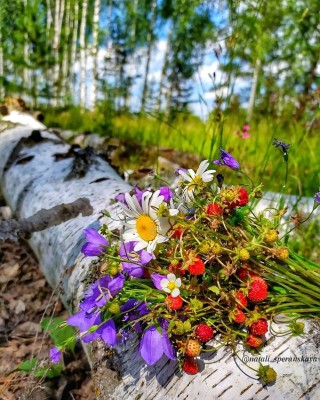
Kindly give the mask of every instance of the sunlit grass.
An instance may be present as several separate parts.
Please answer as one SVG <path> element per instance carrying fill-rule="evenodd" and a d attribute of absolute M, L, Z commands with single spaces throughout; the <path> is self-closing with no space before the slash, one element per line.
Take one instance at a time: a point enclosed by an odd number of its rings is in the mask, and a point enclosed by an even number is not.
<path fill-rule="evenodd" d="M 77 107 L 69 110 L 60 112 L 46 111 L 46 122 L 47 126 L 53 126 L 76 131 L 89 131 L 98 133 L 103 136 L 115 137 L 135 140 L 142 144 L 151 144 L 161 147 L 167 147 L 198 154 L 203 158 L 215 159 L 219 157 L 219 147 L 223 147 L 237 158 L 245 172 L 251 176 L 256 184 L 263 183 L 264 189 L 280 192 L 284 189 L 286 193 L 301 196 L 312 196 L 318 190 L 319 182 L 320 140 L 319 135 L 312 135 L 307 132 L 306 128 L 292 121 L 276 121 L 269 118 L 262 119 L 251 124 L 250 137 L 244 140 L 235 133 L 241 129 L 241 125 L 236 117 L 227 116 L 218 122 L 213 117 L 204 123 L 199 118 L 191 116 L 181 117 L 170 123 L 166 122 L 164 116 L 140 115 L 133 115 L 125 114 L 120 116 L 106 117 L 102 110 L 95 112 L 82 112 Z M 291 145 L 289 152 L 289 170 L 287 186 L 283 188 L 285 180 L 285 163 L 280 150 L 271 144 L 275 137 Z M 233 172 L 223 167 L 219 170 L 224 174 L 226 182 L 245 183 L 242 176 L 238 176 Z"/>

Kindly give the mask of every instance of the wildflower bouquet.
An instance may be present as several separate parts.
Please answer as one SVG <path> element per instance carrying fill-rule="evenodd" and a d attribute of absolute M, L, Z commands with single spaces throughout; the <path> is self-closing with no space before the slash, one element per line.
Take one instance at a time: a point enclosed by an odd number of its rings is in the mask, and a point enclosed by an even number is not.
<path fill-rule="evenodd" d="M 85 229 L 86 242 L 82 249 L 85 256 L 100 256 L 102 273 L 98 280 L 89 286 L 80 305 L 80 311 L 67 320 L 68 324 L 78 328 L 79 336 L 84 343 L 100 338 L 111 347 L 129 340 L 133 331 L 140 337 L 139 353 L 148 365 L 154 365 L 163 355 L 178 362 L 182 370 L 190 374 L 196 374 L 199 370 L 197 358 L 203 352 L 216 350 L 223 346 L 228 346 L 236 353 L 239 342 L 248 348 L 260 350 L 265 341 L 265 335 L 278 314 L 284 314 L 290 318 L 290 329 L 295 333 L 303 332 L 303 323 L 296 321 L 300 317 L 320 317 L 320 267 L 289 251 L 279 238 L 279 232 L 283 210 L 268 209 L 269 218 L 263 213 L 256 215 L 250 205 L 252 199 L 260 195 L 260 188 L 239 186 L 225 186 L 221 173 L 214 177 L 215 172 L 207 161 L 202 161 L 197 171 L 180 169 L 176 172 L 180 179 L 176 192 L 166 186 L 156 190 L 136 188 L 134 192 L 118 196 L 121 208 L 120 215 L 110 217 L 120 219 L 121 229 L 112 232 L 104 225 L 99 232 L 92 229 Z M 221 149 L 221 159 L 213 162 L 241 172 L 240 165 L 230 154 Z M 276 379 L 276 372 L 268 366 L 260 365 L 258 375 L 265 384 Z M 52 351 L 56 361 L 62 349 Z M 317 193 L 314 210 L 320 202 Z"/>

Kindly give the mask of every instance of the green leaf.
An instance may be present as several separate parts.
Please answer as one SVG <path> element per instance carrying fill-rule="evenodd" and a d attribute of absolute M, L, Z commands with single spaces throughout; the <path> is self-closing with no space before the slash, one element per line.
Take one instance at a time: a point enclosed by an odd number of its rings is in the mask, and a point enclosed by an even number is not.
<path fill-rule="evenodd" d="M 220 294 L 220 289 L 216 286 L 212 286 L 207 289 L 218 295 Z"/>
<path fill-rule="evenodd" d="M 63 368 L 62 369 L 62 364 L 55 364 L 50 367 L 51 368 L 42 367 L 36 370 L 34 375 L 38 378 L 54 378 L 60 376 Z"/>
<path fill-rule="evenodd" d="M 286 294 L 288 293 L 287 290 L 282 287 L 277 286 L 273 286 L 272 288 L 274 292 L 282 294 Z"/>
<path fill-rule="evenodd" d="M 50 336 L 54 343 L 58 347 L 64 347 L 69 350 L 74 351 L 76 340 L 76 330 L 72 327 L 66 324 L 64 320 L 60 317 L 52 318 L 48 317 L 43 319 L 40 324 L 43 330 L 47 330 Z"/>
<path fill-rule="evenodd" d="M 15 370 L 15 371 L 18 370 L 23 371 L 28 373 L 32 372 L 35 368 L 38 362 L 39 361 L 35 358 L 31 358 L 31 359 L 26 360 L 21 363 Z"/>

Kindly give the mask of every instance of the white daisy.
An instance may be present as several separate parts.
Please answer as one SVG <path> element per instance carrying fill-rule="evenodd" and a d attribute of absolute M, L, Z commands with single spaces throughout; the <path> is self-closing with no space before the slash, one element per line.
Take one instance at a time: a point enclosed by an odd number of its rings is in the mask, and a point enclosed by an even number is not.
<path fill-rule="evenodd" d="M 181 283 L 181 278 L 175 278 L 177 277 L 173 274 L 171 273 L 167 275 L 167 278 L 162 279 L 160 283 L 161 286 L 164 291 L 171 294 L 172 297 L 176 297 L 179 296 L 180 292 L 179 287 L 180 289 Z"/>
<path fill-rule="evenodd" d="M 127 206 L 121 204 L 125 217 L 123 238 L 125 243 L 128 242 L 134 241 L 138 242 L 134 248 L 134 251 L 145 249 L 152 254 L 157 244 L 164 242 L 168 239 L 165 235 L 171 227 L 168 218 L 157 216 L 157 212 L 164 199 L 163 196 L 159 196 L 159 190 L 153 193 L 151 192 L 146 192 L 142 195 L 141 206 L 139 203 L 135 195 L 131 196 L 128 192 L 125 195 Z"/>
<path fill-rule="evenodd" d="M 194 192 L 197 187 L 201 187 L 205 184 L 213 180 L 213 174 L 217 171 L 213 170 L 207 170 L 209 164 L 208 160 L 203 160 L 200 164 L 196 172 L 192 168 L 187 171 L 180 169 L 178 170 L 178 174 L 183 178 L 183 182 L 186 182 L 186 185 L 183 191 L 183 195 L 185 199 L 189 202 L 194 199 Z"/>

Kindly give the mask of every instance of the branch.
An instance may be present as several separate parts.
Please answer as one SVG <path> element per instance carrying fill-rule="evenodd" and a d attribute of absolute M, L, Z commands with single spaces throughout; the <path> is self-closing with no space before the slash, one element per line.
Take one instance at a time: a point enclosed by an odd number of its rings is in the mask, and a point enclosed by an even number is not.
<path fill-rule="evenodd" d="M 27 238 L 31 236 L 33 232 L 38 232 L 60 224 L 76 217 L 81 213 L 84 216 L 88 216 L 92 214 L 93 210 L 89 200 L 86 198 L 80 198 L 71 203 L 58 205 L 49 209 L 41 209 L 31 217 L 18 221 L 14 219 L 6 221 L 0 222 L 0 242 L 7 240 L 17 241 L 22 237 Z"/>

